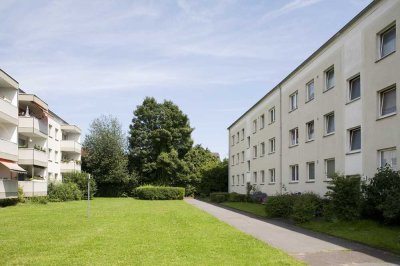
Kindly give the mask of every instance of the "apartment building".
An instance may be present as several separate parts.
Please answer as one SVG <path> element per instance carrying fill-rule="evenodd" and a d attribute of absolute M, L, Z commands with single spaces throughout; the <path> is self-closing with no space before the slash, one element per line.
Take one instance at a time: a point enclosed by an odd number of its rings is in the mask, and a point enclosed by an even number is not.
<path fill-rule="evenodd" d="M 275 87 L 233 123 L 229 128 L 229 153 L 230 157 L 229 176 L 229 192 L 246 193 L 246 184 L 256 185 L 258 189 L 270 195 L 279 193 L 312 191 L 324 195 L 327 190 L 327 182 L 334 173 L 340 173 L 346 175 L 359 175 L 364 179 L 372 178 L 379 167 L 387 165 L 395 169 L 399 169 L 397 160 L 400 156 L 400 116 L 396 113 L 400 102 L 398 90 L 400 79 L 399 31 L 400 27 L 400 1 L 388 0 L 374 1 L 354 18 Z"/>
<path fill-rule="evenodd" d="M 63 173 L 81 170 L 80 162 L 81 158 L 80 130 L 77 126 L 69 124 L 49 109 L 48 104 L 36 95 L 27 93 L 20 89 L 18 83 L 4 72 L 0 70 L 0 198 L 17 197 L 18 186 L 22 187 L 26 196 L 40 196 L 47 195 L 47 183 L 61 181 Z"/>

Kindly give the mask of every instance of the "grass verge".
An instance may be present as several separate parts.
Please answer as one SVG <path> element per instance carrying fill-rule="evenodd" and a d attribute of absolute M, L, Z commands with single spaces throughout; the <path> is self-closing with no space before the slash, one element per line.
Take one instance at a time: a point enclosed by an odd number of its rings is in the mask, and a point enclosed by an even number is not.
<path fill-rule="evenodd" d="M 253 214 L 258 216 L 265 217 L 266 217 L 265 206 L 261 204 L 256 203 L 242 202 L 223 202 L 225 203 L 221 203 L 221 205 L 229 207 L 236 209 Z"/>

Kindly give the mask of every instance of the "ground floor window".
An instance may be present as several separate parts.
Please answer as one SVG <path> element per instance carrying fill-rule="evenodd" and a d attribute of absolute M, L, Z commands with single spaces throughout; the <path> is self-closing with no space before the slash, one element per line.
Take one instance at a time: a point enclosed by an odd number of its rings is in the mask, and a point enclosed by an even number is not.
<path fill-rule="evenodd" d="M 379 152 L 379 157 L 380 165 L 378 166 L 383 167 L 388 166 L 395 170 L 397 170 L 397 163 L 396 148 L 391 148 L 387 149 L 381 150 Z"/>
<path fill-rule="evenodd" d="M 270 179 L 270 183 L 275 183 L 275 168 L 271 169 L 269 169 Z"/>
<path fill-rule="evenodd" d="M 292 165 L 290 166 L 291 176 L 291 181 L 293 182 L 297 182 L 299 179 L 299 166 L 297 165 Z"/>
<path fill-rule="evenodd" d="M 314 181 L 315 179 L 315 162 L 308 162 L 307 164 L 307 168 L 308 180 L 310 181 Z"/>
<path fill-rule="evenodd" d="M 326 178 L 330 179 L 331 178 L 334 176 L 335 172 L 335 159 L 333 158 L 329 158 L 331 159 L 326 159 L 325 162 L 325 170 Z"/>

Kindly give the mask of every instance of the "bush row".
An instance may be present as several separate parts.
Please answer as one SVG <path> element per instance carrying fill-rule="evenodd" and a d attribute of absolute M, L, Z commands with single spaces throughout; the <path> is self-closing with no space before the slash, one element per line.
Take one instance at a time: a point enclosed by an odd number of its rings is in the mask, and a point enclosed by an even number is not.
<path fill-rule="evenodd" d="M 247 201 L 247 196 L 243 194 L 241 194 L 234 192 L 230 193 L 226 192 L 212 192 L 214 193 L 210 193 L 210 201 L 212 202 L 219 203 L 227 201 L 234 202 L 243 202 Z"/>
<path fill-rule="evenodd" d="M 137 187 L 134 192 L 135 196 L 139 198 L 139 199 L 148 200 L 182 200 L 184 197 L 185 193 L 185 189 L 181 187 L 173 187 L 155 186 L 147 185 L 145 186 Z"/>
<path fill-rule="evenodd" d="M 57 202 L 68 201 L 77 200 L 81 200 L 82 198 L 82 193 L 77 184 L 75 183 L 69 182 L 67 183 L 50 183 L 48 186 L 48 197 L 49 201 Z"/>

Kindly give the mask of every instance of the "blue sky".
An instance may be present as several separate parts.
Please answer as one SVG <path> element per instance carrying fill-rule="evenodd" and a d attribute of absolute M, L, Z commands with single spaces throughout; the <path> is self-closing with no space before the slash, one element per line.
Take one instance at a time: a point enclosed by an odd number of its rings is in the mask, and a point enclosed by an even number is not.
<path fill-rule="evenodd" d="M 178 104 L 189 117 L 194 130 L 193 139 L 198 143 L 224 156 L 228 155 L 228 134 L 226 128 L 368 4 L 371 0 L 240 0 L 207 0 L 203 1 L 185 0 L 135 1 L 77 1 L 18 1 L 0 0 L 0 67 L 20 82 L 21 88 L 44 99 L 57 114 L 82 128 L 85 134 L 91 121 L 102 114 L 111 114 L 117 117 L 127 132 L 135 108 L 147 96 L 152 96 L 159 100 L 168 99 Z"/>

